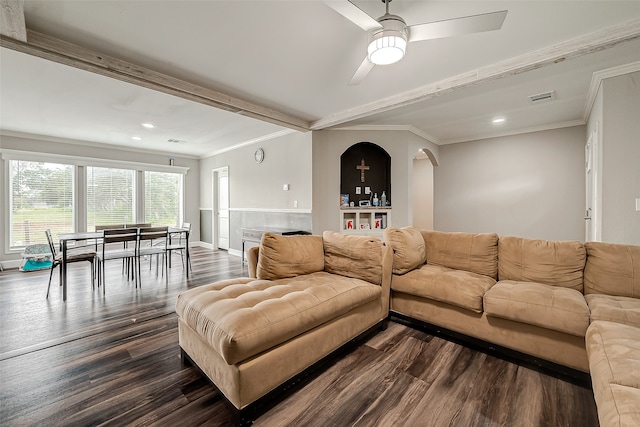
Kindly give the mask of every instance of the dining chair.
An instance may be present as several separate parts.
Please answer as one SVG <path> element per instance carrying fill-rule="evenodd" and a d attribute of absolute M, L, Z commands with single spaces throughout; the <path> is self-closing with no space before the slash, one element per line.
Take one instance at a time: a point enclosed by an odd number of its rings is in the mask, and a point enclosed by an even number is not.
<path fill-rule="evenodd" d="M 120 229 L 127 228 L 126 224 L 104 224 L 102 225 L 95 225 L 94 229 L 96 232 L 105 230 L 106 229 Z M 122 269 L 123 275 L 125 271 L 125 267 L 127 268 L 127 272 L 130 267 L 128 263 L 124 258 L 122 261 Z M 100 238 L 95 240 L 96 251 L 98 250 L 98 246 L 102 243 Z M 127 242 L 122 245 L 126 247 Z"/>
<path fill-rule="evenodd" d="M 124 228 L 139 228 L 146 227 L 150 227 L 153 225 L 150 223 L 135 223 L 133 224 L 126 224 L 125 223 Z"/>
<path fill-rule="evenodd" d="M 105 263 L 107 260 L 118 259 L 128 260 L 133 267 L 127 269 L 127 280 L 136 279 L 135 270 L 135 260 L 137 252 L 137 228 L 121 228 L 117 229 L 107 229 L 103 230 L 102 248 L 97 254 L 99 274 L 98 275 L 98 286 L 103 285 L 103 293 L 105 293 Z M 113 243 L 123 243 L 123 247 L 114 247 L 108 248 L 108 245 Z M 133 247 L 129 246 L 131 243 Z"/>
<path fill-rule="evenodd" d="M 66 262 L 70 263 L 83 261 L 87 261 L 91 263 L 91 273 L 92 289 L 95 285 L 95 274 L 94 263 L 97 253 L 93 250 L 88 250 L 86 246 L 79 248 L 72 248 L 67 250 Z M 60 266 L 59 273 L 59 282 L 62 286 L 62 267 L 63 258 L 61 253 L 59 253 L 54 243 L 50 229 L 46 229 L 45 232 L 52 256 L 52 262 L 46 297 L 47 299 L 49 295 L 53 271 L 56 267 Z"/>
<path fill-rule="evenodd" d="M 141 287 L 141 258 L 148 255 L 150 259 L 150 269 L 151 267 L 151 258 L 156 254 L 156 277 L 158 274 L 159 263 L 158 259 L 161 254 L 163 263 L 162 272 L 165 276 L 166 283 L 168 286 L 168 258 L 167 256 L 168 226 L 158 226 L 156 227 L 144 227 L 138 228 L 138 246 L 137 257 L 138 281 Z"/>
<path fill-rule="evenodd" d="M 169 233 L 169 242 L 167 245 L 167 250 L 170 259 L 173 251 L 178 251 L 180 252 L 183 269 L 185 264 L 184 259 L 184 253 L 188 240 L 188 235 L 191 229 L 191 223 L 183 222 L 181 227 L 184 231 Z M 190 257 L 187 257 L 187 262 L 188 268 L 191 267 Z M 178 238 L 178 242 L 173 244 L 173 239 Z M 171 264 L 169 260 L 169 267 Z M 192 271 L 192 268 L 189 269 Z"/>

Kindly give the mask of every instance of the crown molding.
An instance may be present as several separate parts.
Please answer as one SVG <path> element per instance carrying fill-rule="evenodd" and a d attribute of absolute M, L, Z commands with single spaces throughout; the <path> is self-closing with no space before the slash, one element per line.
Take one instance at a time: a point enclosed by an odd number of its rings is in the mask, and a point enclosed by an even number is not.
<path fill-rule="evenodd" d="M 111 150 L 115 150 L 127 152 L 135 152 L 149 154 L 163 155 L 171 157 L 176 157 L 197 160 L 201 157 L 192 155 L 157 150 L 147 149 L 133 148 L 129 146 L 94 142 L 44 135 L 15 131 L 4 129 L 0 129 L 0 136 L 6 136 L 48 142 L 76 145 Z"/>
<path fill-rule="evenodd" d="M 354 126 L 335 127 L 327 130 L 337 130 L 360 131 L 408 131 L 421 138 L 436 145 L 442 145 L 439 139 L 420 129 L 412 125 L 352 125 Z"/>
<path fill-rule="evenodd" d="M 470 138 L 461 138 L 446 140 L 441 142 L 441 145 L 447 145 L 459 143 L 468 142 L 501 137 L 544 131 L 564 128 L 585 125 L 587 121 L 579 120 L 574 120 L 543 125 L 526 128 L 517 129 L 496 133 L 492 133 L 479 136 L 475 136 Z"/>
<path fill-rule="evenodd" d="M 147 163 L 107 159 L 81 156 L 45 153 L 0 148 L 0 157 L 4 160 L 21 160 L 39 162 L 48 162 L 61 163 L 69 165 L 128 169 L 138 171 L 148 171 L 187 174 L 190 168 L 181 166 L 163 165 L 152 163 Z"/>
<path fill-rule="evenodd" d="M 593 108 L 598 91 L 601 84 L 602 80 L 635 72 L 640 71 L 640 61 L 639 61 L 599 71 L 593 73 L 587 96 L 587 100 L 585 104 L 585 110 L 583 116 L 583 122 L 587 122 Z"/>
<path fill-rule="evenodd" d="M 283 136 L 293 133 L 298 131 L 291 129 L 284 129 L 280 131 L 258 137 L 244 142 L 236 144 L 232 146 L 221 149 L 199 157 L 201 159 L 217 155 L 240 148 L 250 145 L 255 144 L 266 141 Z"/>

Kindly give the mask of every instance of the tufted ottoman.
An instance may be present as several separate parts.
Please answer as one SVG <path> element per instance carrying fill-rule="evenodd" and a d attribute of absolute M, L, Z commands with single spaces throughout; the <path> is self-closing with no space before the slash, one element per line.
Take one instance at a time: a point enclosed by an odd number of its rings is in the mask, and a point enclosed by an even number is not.
<path fill-rule="evenodd" d="M 258 255 L 258 278 L 239 278 L 222 281 L 192 289 L 179 295 L 176 308 L 179 319 L 179 343 L 186 361 L 192 361 L 206 375 L 246 421 L 252 418 L 254 402 L 358 336 L 379 325 L 387 318 L 392 256 L 390 249 L 377 239 L 325 233 L 324 238 L 317 236 L 282 236 L 265 234 Z M 369 268 L 366 260 L 358 260 L 358 269 L 345 260 L 341 250 L 355 250 L 371 259 Z M 357 276 L 359 267 L 367 271 L 366 280 Z"/>

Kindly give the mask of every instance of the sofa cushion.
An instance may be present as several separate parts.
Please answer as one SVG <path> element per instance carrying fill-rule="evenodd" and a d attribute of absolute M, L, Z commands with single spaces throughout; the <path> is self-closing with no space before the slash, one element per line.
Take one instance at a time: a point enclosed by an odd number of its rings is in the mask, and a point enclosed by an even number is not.
<path fill-rule="evenodd" d="M 584 273 L 585 294 L 604 294 L 640 298 L 640 246 L 635 246 L 594 242 L 589 242 L 585 244 L 588 255 Z"/>
<path fill-rule="evenodd" d="M 324 257 L 322 236 L 285 236 L 269 233 L 264 233 L 260 244 L 256 274 L 258 279 L 273 280 L 318 272 L 324 270 Z"/>
<path fill-rule="evenodd" d="M 601 320 L 610 321 L 640 327 L 640 299 L 619 296 L 615 296 L 596 294 L 591 294 L 584 296 L 589 307 L 591 314 L 591 322 Z"/>
<path fill-rule="evenodd" d="M 392 280 L 392 290 L 408 294 L 431 299 L 447 303 L 479 313 L 483 312 L 483 294 L 497 282 L 490 277 L 462 270 L 458 270 L 428 264 L 402 275 L 394 276 Z"/>
<path fill-rule="evenodd" d="M 184 322 L 202 336 L 228 364 L 235 364 L 284 342 L 369 302 L 381 298 L 381 287 L 362 280 L 344 277 L 324 272 L 319 272 L 308 275 L 271 281 L 242 278 L 227 280 L 195 288 L 179 295 L 175 310 Z"/>
<path fill-rule="evenodd" d="M 635 427 L 640 426 L 640 389 L 616 384 L 608 384 L 609 391 L 601 393 L 608 397 L 597 400 L 598 416 L 600 427 Z"/>
<path fill-rule="evenodd" d="M 421 233 L 417 228 L 411 227 L 398 228 L 394 227 L 389 227 L 382 232 L 385 243 L 393 249 L 393 273 L 401 275 L 410 271 L 426 262 L 426 256 L 425 243 Z"/>
<path fill-rule="evenodd" d="M 362 236 L 343 235 L 339 233 L 328 231 L 323 232 L 324 256 L 324 267 L 325 271 L 339 275 L 361 279 L 376 284 L 381 284 L 382 280 L 382 259 L 384 243 L 377 238 Z"/>
<path fill-rule="evenodd" d="M 491 277 L 497 279 L 498 251 L 498 235 L 494 233 L 476 233 L 444 232 L 421 230 L 426 247 L 427 264 L 439 265 L 453 269 L 463 270 Z"/>
<path fill-rule="evenodd" d="M 596 321 L 589 326 L 586 336 L 586 347 L 595 399 L 598 409 L 598 415 L 601 426 L 640 425 L 640 328 L 612 322 Z"/>
<path fill-rule="evenodd" d="M 549 285 L 571 288 L 583 292 L 583 272 L 585 264 L 586 252 L 583 244 L 576 241 L 552 241 L 528 239 L 517 237 L 500 237 L 498 248 L 498 271 L 499 280 L 508 280 L 543 283 Z"/>
<path fill-rule="evenodd" d="M 484 311 L 488 315 L 529 324 L 578 336 L 584 336 L 589 324 L 589 309 L 582 294 L 573 289 L 552 286 L 540 283 L 501 280 L 484 294 Z"/>

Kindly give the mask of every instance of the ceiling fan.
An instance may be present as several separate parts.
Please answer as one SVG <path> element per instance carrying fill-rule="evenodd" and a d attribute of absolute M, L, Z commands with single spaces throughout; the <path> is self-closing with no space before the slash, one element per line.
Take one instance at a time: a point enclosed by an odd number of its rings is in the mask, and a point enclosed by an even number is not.
<path fill-rule="evenodd" d="M 357 85 L 368 74 L 375 65 L 384 65 L 394 63 L 402 59 L 405 55 L 407 43 L 411 42 L 496 30 L 501 28 L 508 11 L 500 11 L 408 26 L 400 16 L 389 14 L 389 3 L 393 0 L 381 0 L 386 5 L 386 13 L 376 20 L 348 0 L 334 1 L 325 1 L 329 6 L 360 27 L 369 32 L 369 41 L 367 55 L 351 79 L 348 85 Z"/>

